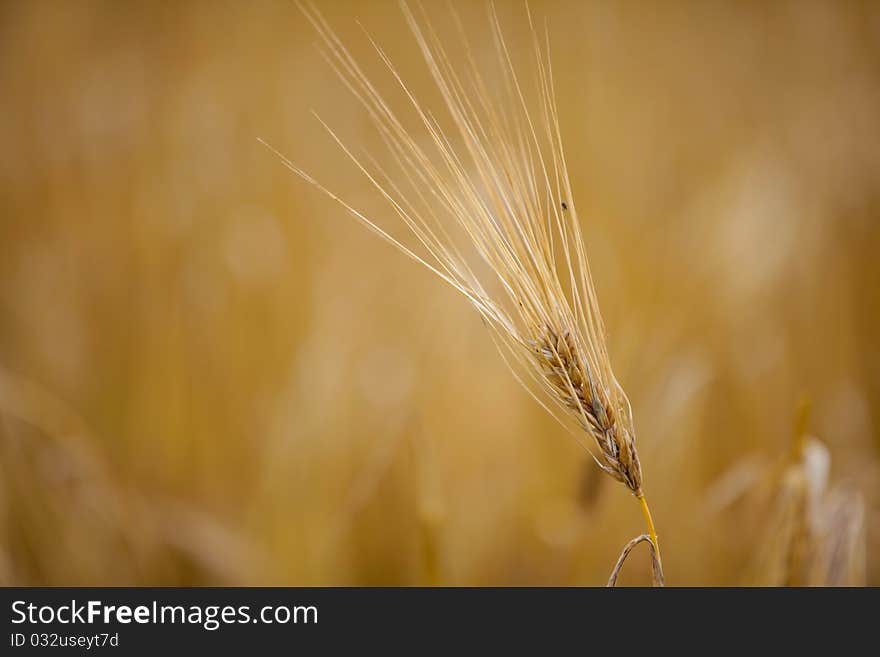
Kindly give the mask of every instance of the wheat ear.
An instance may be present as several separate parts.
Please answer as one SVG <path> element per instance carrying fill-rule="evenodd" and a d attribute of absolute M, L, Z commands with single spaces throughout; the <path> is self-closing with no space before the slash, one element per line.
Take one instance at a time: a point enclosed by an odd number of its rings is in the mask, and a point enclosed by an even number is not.
<path fill-rule="evenodd" d="M 318 11 L 296 1 L 323 41 L 325 57 L 367 113 L 388 151 L 390 171 L 370 156 L 357 156 L 329 126 L 320 122 L 357 169 L 363 173 L 410 232 L 412 240 L 405 244 L 276 151 L 286 166 L 333 199 L 370 230 L 437 275 L 466 298 L 484 318 L 501 353 L 514 375 L 540 404 L 564 424 L 567 418 L 578 430 L 572 432 L 604 471 L 624 485 L 639 499 L 659 567 L 659 543 L 644 492 L 630 404 L 612 371 L 605 341 L 605 331 L 583 241 L 562 144 L 550 56 L 549 30 L 545 27 L 541 38 L 526 4 L 533 51 L 537 110 L 530 108 L 493 4 L 488 11 L 497 69 L 490 79 L 481 70 L 458 15 L 450 8 L 459 35 L 455 45 L 465 64 L 456 66 L 421 6 L 401 2 L 401 8 L 444 103 L 452 128 L 448 129 L 416 98 L 382 48 L 366 35 L 395 81 L 420 126 L 418 136 L 407 128 Z"/>

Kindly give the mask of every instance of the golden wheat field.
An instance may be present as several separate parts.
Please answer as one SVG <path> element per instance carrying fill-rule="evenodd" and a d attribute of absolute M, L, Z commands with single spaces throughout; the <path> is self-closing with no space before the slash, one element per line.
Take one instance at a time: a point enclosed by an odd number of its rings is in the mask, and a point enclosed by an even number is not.
<path fill-rule="evenodd" d="M 604 585 L 624 545 L 646 529 L 638 504 L 512 377 L 480 315 L 453 289 L 373 235 L 325 195 L 290 172 L 264 141 L 397 237 L 404 234 L 388 205 L 312 114 L 317 113 L 352 151 L 381 155 L 382 135 L 325 58 L 315 29 L 293 2 L 125 2 L 23 0 L 0 5 L 0 585 Z M 545 23 L 572 196 L 603 318 L 609 358 L 632 406 L 639 457 L 660 541 L 666 585 L 879 585 L 880 576 L 880 2 L 529 1 L 529 10 L 543 38 Z M 402 111 L 408 102 L 369 40 L 379 43 L 410 89 L 442 124 L 445 106 L 397 2 L 321 0 L 315 5 L 369 78 Z M 458 58 L 458 16 L 477 67 L 490 67 L 494 54 L 488 3 L 424 1 L 432 29 Z M 532 83 L 529 17 L 523 1 L 495 1 L 498 20 L 525 87 Z M 618 584 L 650 585 L 650 552 L 640 545 L 626 560 Z"/>

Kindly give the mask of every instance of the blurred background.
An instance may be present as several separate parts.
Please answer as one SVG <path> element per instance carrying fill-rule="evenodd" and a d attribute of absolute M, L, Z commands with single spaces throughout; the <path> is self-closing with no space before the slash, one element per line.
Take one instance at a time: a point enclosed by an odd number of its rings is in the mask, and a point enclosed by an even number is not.
<path fill-rule="evenodd" d="M 36 1 L 0 4 L 0 584 L 307 585 L 603 585 L 624 543 L 644 530 L 638 506 L 625 489 L 603 474 L 510 376 L 476 313 L 456 294 L 379 240 L 282 167 L 260 136 L 357 206 L 375 216 L 384 206 L 310 115 L 315 110 L 357 148 L 379 144 L 367 118 L 319 55 L 316 36 L 292 3 Z M 646 488 L 658 526 L 669 585 L 880 583 L 880 120 L 880 4 L 873 2 L 531 2 L 533 14 L 549 23 L 564 140 L 615 369 L 633 404 Z M 371 76 L 391 87 L 357 20 L 385 47 L 415 91 L 431 101 L 430 79 L 395 2 L 318 2 L 319 7 Z M 490 54 L 489 25 L 482 2 L 461 2 L 458 7 L 478 54 Z M 517 53 L 527 45 L 523 4 L 497 2 L 502 23 Z M 651 578 L 643 546 L 631 554 L 620 583 L 647 584 Z M 450 24 L 443 3 L 428 3 L 442 35 Z"/>

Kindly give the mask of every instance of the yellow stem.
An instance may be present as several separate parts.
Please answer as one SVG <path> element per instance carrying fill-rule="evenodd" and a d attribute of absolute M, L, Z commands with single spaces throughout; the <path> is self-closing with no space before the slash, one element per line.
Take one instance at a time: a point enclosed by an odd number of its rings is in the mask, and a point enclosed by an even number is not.
<path fill-rule="evenodd" d="M 651 514 L 646 498 L 641 492 L 636 496 L 640 503 L 643 514 L 647 523 L 649 534 L 655 548 L 657 556 L 657 560 L 662 566 L 662 562 L 660 556 L 660 549 L 658 539 Z"/>

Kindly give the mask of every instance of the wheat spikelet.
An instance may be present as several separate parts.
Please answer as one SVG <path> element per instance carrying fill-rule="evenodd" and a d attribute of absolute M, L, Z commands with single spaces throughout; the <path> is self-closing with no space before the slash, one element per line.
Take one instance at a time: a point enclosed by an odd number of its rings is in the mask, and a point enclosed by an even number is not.
<path fill-rule="evenodd" d="M 548 411 L 577 430 L 573 432 L 604 471 L 625 485 L 641 502 L 655 547 L 658 542 L 644 497 L 630 404 L 611 370 L 602 322 L 562 147 L 550 57 L 549 30 L 541 39 L 526 5 L 535 65 L 537 111 L 529 105 L 494 8 L 490 4 L 489 19 L 498 68 L 490 79 L 481 71 L 455 10 L 450 9 L 461 39 L 455 45 L 466 64 L 454 66 L 446 47 L 419 6 L 420 17 L 403 1 L 400 6 L 444 103 L 452 128 L 448 128 L 416 98 L 384 51 L 370 38 L 373 47 L 396 83 L 421 129 L 418 135 L 409 130 L 316 9 L 299 5 L 322 39 L 327 60 L 366 111 L 386 147 L 394 170 L 388 170 L 370 156 L 357 156 L 326 123 L 327 132 L 388 203 L 394 215 L 407 227 L 413 240 L 400 240 L 277 152 L 287 167 L 326 193 L 372 231 L 427 268 L 467 298 L 486 321 L 503 357 L 517 378 Z"/>
<path fill-rule="evenodd" d="M 579 420 L 583 429 L 593 435 L 600 449 L 600 467 L 639 495 L 641 491 L 641 470 L 632 434 L 625 426 L 621 427 L 618 421 L 618 412 L 610 402 L 602 388 L 598 388 L 589 368 L 585 367 L 579 353 L 578 346 L 570 332 L 561 335 L 548 324 L 533 342 L 535 357 L 553 393 Z"/>

